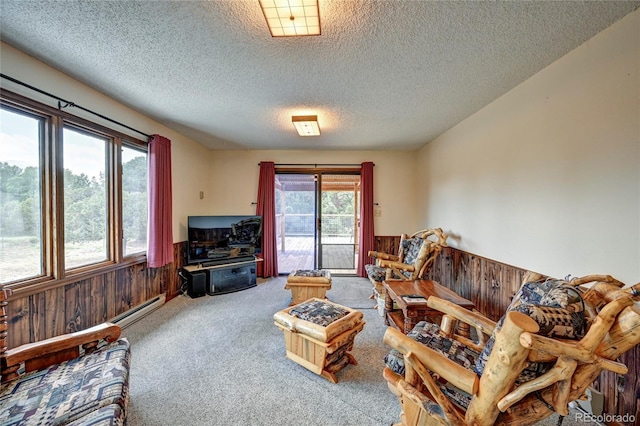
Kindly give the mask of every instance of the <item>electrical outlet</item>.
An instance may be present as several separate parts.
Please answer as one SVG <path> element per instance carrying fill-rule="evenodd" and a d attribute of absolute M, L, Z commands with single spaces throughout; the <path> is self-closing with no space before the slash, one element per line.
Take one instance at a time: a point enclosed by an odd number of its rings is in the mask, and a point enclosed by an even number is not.
<path fill-rule="evenodd" d="M 381 209 L 375 209 L 374 212 L 374 216 L 376 217 L 380 217 L 382 216 L 382 212 Z"/>

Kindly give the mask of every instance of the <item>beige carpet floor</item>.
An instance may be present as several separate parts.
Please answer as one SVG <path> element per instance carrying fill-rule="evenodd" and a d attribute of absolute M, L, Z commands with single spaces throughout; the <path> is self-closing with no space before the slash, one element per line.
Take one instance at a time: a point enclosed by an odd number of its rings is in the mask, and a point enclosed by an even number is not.
<path fill-rule="evenodd" d="M 388 425 L 399 421 L 399 404 L 382 378 L 383 358 L 389 349 L 381 341 L 386 328 L 370 297 L 371 287 L 367 279 L 336 276 L 327 295 L 331 301 L 363 311 L 366 324 L 364 329 L 356 338 L 352 353 L 359 364 L 348 366 L 337 374 L 340 383 L 334 384 L 285 358 L 284 335 L 273 323 L 273 313 L 288 307 L 290 292 L 284 289 L 285 277 L 261 280 L 257 287 L 229 294 L 192 299 L 186 296 L 176 297 L 161 308 L 123 330 L 123 334 L 132 344 L 131 390 L 127 426 L 179 425 L 351 425 Z M 572 412 L 562 423 L 568 426 L 582 424 Z M 554 426 L 558 418 L 554 416 L 539 424 Z"/>

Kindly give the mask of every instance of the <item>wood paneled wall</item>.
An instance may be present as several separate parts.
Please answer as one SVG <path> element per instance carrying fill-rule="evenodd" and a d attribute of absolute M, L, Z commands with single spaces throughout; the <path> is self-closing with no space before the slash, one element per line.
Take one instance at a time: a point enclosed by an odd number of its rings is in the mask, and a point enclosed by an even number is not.
<path fill-rule="evenodd" d="M 146 267 L 146 263 L 135 264 L 75 282 L 47 289 L 41 292 L 22 297 L 18 294 L 11 297 L 7 307 L 9 330 L 7 342 L 9 349 L 25 343 L 34 342 L 59 335 L 84 329 L 104 322 L 163 293 L 170 299 L 179 293 L 181 282 L 176 271 L 183 266 L 186 252 L 186 242 L 174 244 L 174 262 L 162 268 L 152 269 Z"/>
<path fill-rule="evenodd" d="M 373 250 L 384 253 L 397 255 L 401 238 L 400 236 L 374 236 L 374 246 Z"/>
<path fill-rule="evenodd" d="M 432 269 L 428 272 L 427 277 L 434 280 L 455 291 L 462 296 L 472 301 L 475 305 L 476 309 L 492 320 L 496 321 L 503 315 L 512 299 L 522 283 L 522 279 L 526 270 L 452 248 L 446 246 L 441 253 Z"/>
<path fill-rule="evenodd" d="M 427 278 L 437 281 L 473 302 L 478 310 L 486 316 L 497 321 L 503 314 L 522 283 L 522 278 L 527 270 L 502 263 L 453 248 L 447 247 L 441 253 L 434 266 L 427 274 Z M 624 376 L 606 372 L 601 375 L 593 386 L 605 395 L 604 412 L 610 414 L 634 414 L 636 419 L 640 419 L 640 384 L 638 380 L 640 373 L 640 346 L 637 346 L 619 359 L 630 371 Z M 397 253 L 399 241 L 399 237 L 375 237 L 375 250 L 391 253 Z"/>

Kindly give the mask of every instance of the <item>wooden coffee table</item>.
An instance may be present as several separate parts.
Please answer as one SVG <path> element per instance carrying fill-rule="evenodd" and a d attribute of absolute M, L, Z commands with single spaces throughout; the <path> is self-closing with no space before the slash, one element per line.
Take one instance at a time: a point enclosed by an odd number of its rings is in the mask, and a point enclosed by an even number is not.
<path fill-rule="evenodd" d="M 387 280 L 382 283 L 386 292 L 385 301 L 385 324 L 396 327 L 406 335 L 420 321 L 426 320 L 432 322 L 437 322 L 441 313 L 428 307 L 427 300 L 430 296 L 436 296 L 470 310 L 476 308 L 472 302 L 460 296 L 453 291 L 431 280 L 417 280 L 413 281 L 393 280 Z M 393 309 L 394 302 L 400 309 Z M 407 296 L 420 296 L 421 298 L 411 298 Z"/>

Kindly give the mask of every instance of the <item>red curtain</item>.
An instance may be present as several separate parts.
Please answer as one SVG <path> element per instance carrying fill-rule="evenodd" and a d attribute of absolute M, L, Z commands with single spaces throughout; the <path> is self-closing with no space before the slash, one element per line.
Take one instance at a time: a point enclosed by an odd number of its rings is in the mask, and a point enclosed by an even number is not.
<path fill-rule="evenodd" d="M 273 162 L 261 162 L 258 186 L 258 193 L 256 214 L 262 216 L 263 224 L 262 231 L 263 245 L 262 243 L 263 266 L 263 276 L 268 277 L 278 275 L 275 211 L 275 166 Z"/>
<path fill-rule="evenodd" d="M 147 257 L 148 267 L 157 268 L 173 262 L 172 206 L 171 149 L 171 140 L 159 135 L 153 135 L 149 143 L 148 204 L 148 240 Z"/>
<path fill-rule="evenodd" d="M 361 192 L 360 215 L 359 242 L 358 264 L 357 275 L 363 277 L 367 277 L 364 264 L 369 263 L 368 252 L 374 249 L 374 230 L 373 207 L 374 203 L 373 196 L 373 170 L 374 164 L 371 162 L 365 162 L 361 164 Z"/>

